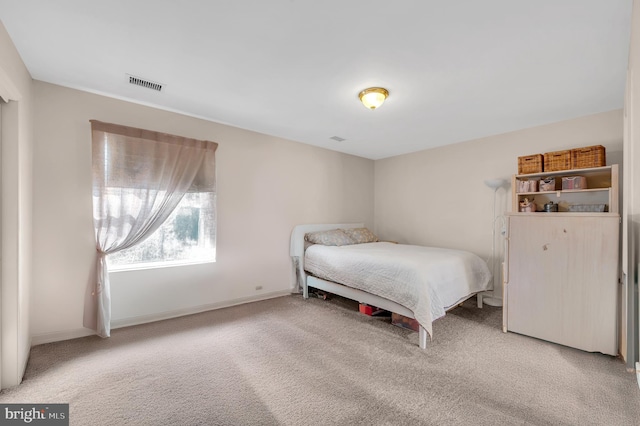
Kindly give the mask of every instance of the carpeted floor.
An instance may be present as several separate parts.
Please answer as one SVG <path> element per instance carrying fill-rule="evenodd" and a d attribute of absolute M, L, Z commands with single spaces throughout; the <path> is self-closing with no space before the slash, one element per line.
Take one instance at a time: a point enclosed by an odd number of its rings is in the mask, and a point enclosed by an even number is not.
<path fill-rule="evenodd" d="M 477 310 L 474 298 L 434 323 L 434 339 L 426 351 L 417 348 L 417 334 L 389 324 L 389 318 L 364 317 L 348 302 L 337 299 L 330 301 L 289 296 L 145 325 L 114 330 L 110 339 L 91 337 L 33 347 L 23 385 L 0 392 L 1 403 L 70 403 L 71 425 L 436 425 L 463 424 L 486 425 L 640 425 L 640 393 L 634 374 L 627 372 L 622 361 L 605 355 L 588 353 L 510 333 L 501 333 L 501 309 L 489 307 Z"/>

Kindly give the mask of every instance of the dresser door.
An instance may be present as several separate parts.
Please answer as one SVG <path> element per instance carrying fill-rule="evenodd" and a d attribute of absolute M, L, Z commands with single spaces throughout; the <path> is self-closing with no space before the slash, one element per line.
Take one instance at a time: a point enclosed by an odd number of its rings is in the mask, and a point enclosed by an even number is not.
<path fill-rule="evenodd" d="M 507 310 L 507 330 L 588 351 L 617 355 L 617 309 L 619 217 L 614 215 L 566 216 L 541 213 L 535 215 L 509 216 L 508 256 L 506 276 Z"/>

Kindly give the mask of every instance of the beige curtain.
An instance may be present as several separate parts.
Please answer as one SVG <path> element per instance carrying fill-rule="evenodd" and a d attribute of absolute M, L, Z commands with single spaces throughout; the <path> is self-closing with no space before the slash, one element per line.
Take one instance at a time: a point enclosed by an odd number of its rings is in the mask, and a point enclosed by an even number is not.
<path fill-rule="evenodd" d="M 110 334 L 111 303 L 106 255 L 132 247 L 150 236 L 163 223 L 176 207 L 186 192 L 215 192 L 215 157 L 217 143 L 192 139 L 91 120 L 92 137 L 93 191 L 93 213 L 97 253 L 95 282 L 90 284 L 90 295 L 85 306 L 84 325 L 96 331 L 99 336 L 107 338 Z"/>

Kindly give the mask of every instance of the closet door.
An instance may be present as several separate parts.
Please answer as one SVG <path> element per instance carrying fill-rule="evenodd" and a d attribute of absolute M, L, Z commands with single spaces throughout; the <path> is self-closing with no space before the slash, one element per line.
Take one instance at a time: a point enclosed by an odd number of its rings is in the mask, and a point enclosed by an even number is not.
<path fill-rule="evenodd" d="M 617 355 L 617 309 L 619 216 L 602 214 L 575 216 L 571 215 L 538 213 L 530 215 L 514 215 L 509 217 L 507 295 L 507 330 L 588 351 Z"/>

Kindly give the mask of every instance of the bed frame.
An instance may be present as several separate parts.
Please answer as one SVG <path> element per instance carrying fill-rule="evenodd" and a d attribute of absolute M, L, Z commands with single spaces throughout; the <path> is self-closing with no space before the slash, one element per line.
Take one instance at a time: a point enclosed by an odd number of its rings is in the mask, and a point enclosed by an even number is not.
<path fill-rule="evenodd" d="M 353 300 L 381 308 L 388 311 L 414 319 L 413 312 L 401 305 L 388 299 L 357 289 L 349 287 L 333 282 L 324 280 L 307 274 L 304 269 L 304 237 L 306 233 L 335 229 L 339 228 L 343 229 L 364 227 L 364 223 L 351 223 L 349 224 L 327 224 L 299 225 L 294 227 L 291 238 L 290 247 L 290 256 L 299 258 L 297 274 L 302 278 L 302 284 L 303 296 L 306 300 L 309 296 L 308 288 L 311 287 L 325 291 Z M 419 347 L 426 350 L 428 333 L 420 324 L 419 331 Z"/>

